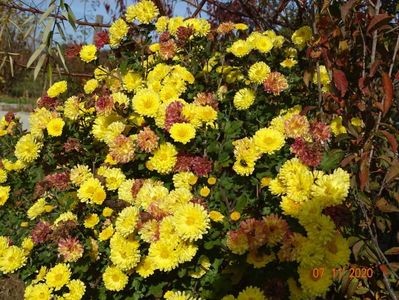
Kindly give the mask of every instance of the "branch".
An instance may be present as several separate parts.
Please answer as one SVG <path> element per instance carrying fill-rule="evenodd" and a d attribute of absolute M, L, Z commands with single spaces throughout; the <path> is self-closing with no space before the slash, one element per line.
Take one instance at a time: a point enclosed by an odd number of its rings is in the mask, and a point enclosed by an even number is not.
<path fill-rule="evenodd" d="M 29 7 L 24 7 L 13 3 L 9 3 L 8 1 L 6 2 L 0 2 L 0 6 L 6 7 L 12 9 L 14 9 L 25 12 L 29 12 L 35 14 L 44 14 L 45 12 L 35 8 Z M 78 25 L 86 26 L 99 27 L 109 27 L 112 25 L 100 23 L 95 23 L 83 21 L 76 20 L 75 23 Z M 50 14 L 49 16 L 59 20 L 68 21 L 68 19 L 64 16 L 56 14 Z"/>
<path fill-rule="evenodd" d="M 165 16 L 167 15 L 166 10 L 164 4 L 165 3 L 161 0 L 152 0 L 157 7 L 159 11 L 161 16 Z"/>
<path fill-rule="evenodd" d="M 207 1 L 208 0 L 202 0 L 200 4 L 199 4 L 194 12 L 191 17 L 191 18 L 195 18 L 200 12 Z"/>
<path fill-rule="evenodd" d="M 94 75 L 85 73 L 81 73 L 65 72 L 61 71 L 59 72 L 61 75 L 65 75 L 73 77 L 89 78 L 94 77 L 92 76 Z M 32 66 L 28 67 L 26 65 L 15 62 L 16 65 L 23 68 L 28 69 L 33 69 L 36 67 Z M 43 71 L 45 70 L 40 70 Z"/>

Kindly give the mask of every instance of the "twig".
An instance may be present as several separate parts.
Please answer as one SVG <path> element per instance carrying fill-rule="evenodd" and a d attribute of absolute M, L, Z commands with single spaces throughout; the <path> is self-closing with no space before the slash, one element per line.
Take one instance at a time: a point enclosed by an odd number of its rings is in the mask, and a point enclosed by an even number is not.
<path fill-rule="evenodd" d="M 393 68 L 394 67 L 394 63 L 396 59 L 396 56 L 398 52 L 399 48 L 399 33 L 398 35 L 394 51 L 393 55 L 392 60 L 389 71 L 389 75 L 391 78 L 392 74 Z"/>
<path fill-rule="evenodd" d="M 152 0 L 157 7 L 159 11 L 161 16 L 165 16 L 167 15 L 165 7 L 164 2 L 160 0 Z"/>
<path fill-rule="evenodd" d="M 191 17 L 191 18 L 195 18 L 200 12 L 207 1 L 208 0 L 202 0 L 200 4 L 199 4 L 194 12 Z"/>
<path fill-rule="evenodd" d="M 207 10 L 203 8 L 201 10 L 210 16 L 214 18 L 216 18 L 216 15 L 215 15 L 208 10 Z M 187 0 L 182 0 L 182 1 L 191 6 L 195 7 L 197 10 L 198 6 L 194 4 Z"/>
<path fill-rule="evenodd" d="M 366 74 L 366 56 L 367 52 L 366 45 L 362 29 L 361 30 L 361 26 L 359 26 L 359 32 L 360 30 L 363 45 L 363 49 L 362 66 L 362 77 L 365 78 Z"/>
<path fill-rule="evenodd" d="M 62 75 L 66 75 L 68 76 L 75 77 L 90 78 L 94 76 L 92 74 L 80 73 L 66 72 L 60 71 L 59 73 Z M 32 66 L 28 67 L 26 65 L 15 62 L 17 66 L 27 69 L 33 69 L 36 67 Z M 43 71 L 42 69 L 41 71 Z"/>
<path fill-rule="evenodd" d="M 35 8 L 29 7 L 24 7 L 13 3 L 9 3 L 8 1 L 6 2 L 0 2 L 0 6 L 1 6 L 25 12 L 29 12 L 35 14 L 44 14 L 45 12 L 41 10 Z M 100 23 L 95 23 L 83 21 L 76 20 L 75 23 L 78 25 L 86 26 L 99 27 L 109 27 L 112 25 Z M 66 21 L 68 20 L 65 16 L 56 14 L 51 14 L 48 16 L 61 20 Z"/>
<path fill-rule="evenodd" d="M 321 81 L 320 64 L 318 60 L 316 63 L 317 80 L 318 86 L 318 101 L 320 113 L 322 113 L 323 112 L 322 107 L 322 98 L 321 85 Z M 319 34 L 318 33 L 318 31 L 316 23 L 316 19 L 318 14 L 317 7 L 315 4 L 313 12 L 314 14 L 313 19 L 314 17 L 313 24 L 313 30 L 315 35 Z"/>

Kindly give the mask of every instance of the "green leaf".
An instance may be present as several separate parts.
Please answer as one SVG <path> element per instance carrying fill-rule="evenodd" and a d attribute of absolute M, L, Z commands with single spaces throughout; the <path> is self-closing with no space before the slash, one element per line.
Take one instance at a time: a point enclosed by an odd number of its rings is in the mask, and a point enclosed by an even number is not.
<path fill-rule="evenodd" d="M 46 47 L 46 45 L 45 44 L 41 44 L 34 52 L 29 59 L 27 65 L 27 67 L 30 67 L 32 64 L 38 57 Z"/>
<path fill-rule="evenodd" d="M 38 22 L 39 24 L 43 22 L 54 10 L 56 7 L 56 5 L 55 4 L 51 4 L 47 10 L 43 13 Z"/>
<path fill-rule="evenodd" d="M 345 154 L 344 150 L 334 149 L 324 154 L 320 166 L 321 169 L 326 172 L 336 168 L 338 167 Z"/>
<path fill-rule="evenodd" d="M 34 70 L 34 79 L 36 79 L 38 75 L 39 71 L 40 73 L 41 68 L 43 65 L 47 55 L 45 54 L 46 53 L 42 54 L 37 63 Z"/>
<path fill-rule="evenodd" d="M 163 288 L 166 284 L 167 286 L 167 282 L 162 282 L 156 285 L 150 286 L 148 291 L 147 296 L 149 296 L 151 295 L 155 297 L 162 297 L 163 293 Z"/>
<path fill-rule="evenodd" d="M 74 14 L 69 5 L 65 3 L 64 5 L 67 12 L 67 16 L 66 16 L 70 24 L 76 32 L 76 18 Z"/>

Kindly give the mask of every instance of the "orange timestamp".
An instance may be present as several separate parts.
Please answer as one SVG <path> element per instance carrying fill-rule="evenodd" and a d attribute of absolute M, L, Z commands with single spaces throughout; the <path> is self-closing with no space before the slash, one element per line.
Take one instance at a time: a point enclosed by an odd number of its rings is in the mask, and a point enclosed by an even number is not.
<path fill-rule="evenodd" d="M 331 268 L 317 267 L 312 269 L 312 277 L 315 279 L 319 279 L 323 277 L 326 273 L 327 272 L 331 272 L 331 274 L 334 280 L 335 279 L 342 278 L 343 274 L 349 273 L 349 277 L 350 279 L 355 278 L 369 278 L 373 277 L 374 273 L 374 270 L 370 267 L 366 267 L 352 266 L 354 267 L 344 268 Z"/>

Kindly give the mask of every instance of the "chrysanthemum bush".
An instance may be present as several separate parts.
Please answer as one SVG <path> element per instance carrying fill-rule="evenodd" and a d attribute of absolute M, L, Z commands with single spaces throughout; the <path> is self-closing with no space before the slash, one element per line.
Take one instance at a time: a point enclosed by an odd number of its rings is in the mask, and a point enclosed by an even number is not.
<path fill-rule="evenodd" d="M 325 116 L 323 121 L 308 108 L 317 101 L 317 75 L 308 90 L 302 81 L 302 70 L 308 63 L 302 59 L 305 44 L 313 37 L 310 27 L 298 28 L 289 40 L 270 31 L 250 32 L 245 24 L 224 23 L 213 27 L 207 20 L 158 17 L 158 11 L 151 1 L 146 0 L 127 8 L 126 15 L 115 21 L 99 47 L 88 45 L 82 47 L 79 55 L 83 62 L 96 65 L 93 78 L 83 83 L 81 95 L 69 95 L 66 81 L 56 82 L 38 102 L 38 106 L 30 116 L 30 130 L 26 133 L 11 113 L 1 119 L 0 218 L 0 272 L 4 277 L 15 272 L 26 284 L 25 299 L 216 299 L 263 299 L 278 294 L 281 299 L 309 299 L 326 296 L 340 279 L 332 270 L 347 267 L 350 260 L 350 245 L 339 229 L 340 224 L 325 211 L 343 204 L 349 192 L 350 174 L 338 167 L 336 159 L 326 154 L 330 141 L 345 130 L 339 118 Z M 107 62 L 99 66 L 97 55 L 104 43 L 109 43 L 112 51 Z M 330 90 L 327 70 L 321 67 L 321 83 L 324 91 Z M 325 271 L 322 275 L 314 273 L 315 269 Z"/>

